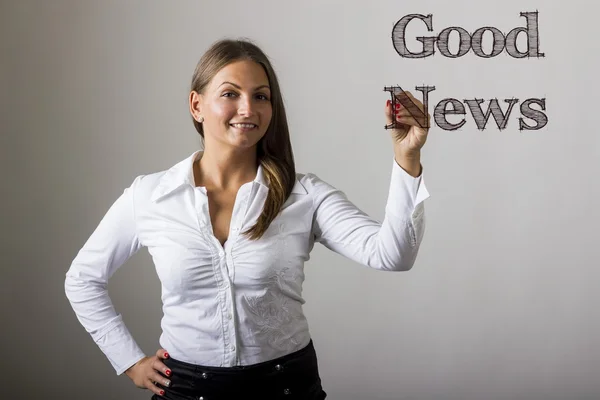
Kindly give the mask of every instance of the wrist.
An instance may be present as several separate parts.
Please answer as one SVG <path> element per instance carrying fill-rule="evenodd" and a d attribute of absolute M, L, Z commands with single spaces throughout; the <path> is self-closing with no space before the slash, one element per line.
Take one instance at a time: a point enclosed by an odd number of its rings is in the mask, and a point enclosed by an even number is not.
<path fill-rule="evenodd" d="M 125 373 L 125 374 L 131 378 L 133 373 L 136 368 L 145 358 L 145 357 L 139 360 L 123 372 Z"/>
<path fill-rule="evenodd" d="M 420 160 L 421 153 L 420 149 L 416 150 L 407 150 L 407 149 L 400 146 L 394 146 L 394 151 L 396 158 L 403 158 L 411 160 L 412 159 L 418 159 Z"/>
<path fill-rule="evenodd" d="M 414 152 L 409 152 L 395 151 L 395 160 L 398 165 L 410 175 L 414 177 L 420 176 L 422 169 L 420 159 L 420 151 Z"/>

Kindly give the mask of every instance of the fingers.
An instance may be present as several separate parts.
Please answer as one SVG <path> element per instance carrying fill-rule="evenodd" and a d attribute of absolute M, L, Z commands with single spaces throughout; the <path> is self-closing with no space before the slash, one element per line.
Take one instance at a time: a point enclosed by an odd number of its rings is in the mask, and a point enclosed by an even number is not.
<path fill-rule="evenodd" d="M 159 349 L 158 351 L 157 349 L 156 356 L 160 359 L 167 359 L 169 357 L 168 352 L 164 349 Z"/>
<path fill-rule="evenodd" d="M 424 107 L 424 105 L 418 99 L 413 96 L 411 92 L 407 91 L 404 91 L 404 92 L 411 101 L 416 105 L 419 110 L 423 113 L 425 112 Z"/>
<path fill-rule="evenodd" d="M 156 358 L 152 364 L 152 368 L 157 371 L 161 372 L 164 376 L 170 377 L 172 373 L 172 371 L 161 361 L 157 358 Z"/>
<path fill-rule="evenodd" d="M 405 108 L 409 111 L 411 116 L 416 120 L 421 128 L 429 128 L 429 118 L 425 111 L 427 111 L 424 105 L 414 96 L 408 91 L 401 91 L 395 94 L 397 101 Z"/>
<path fill-rule="evenodd" d="M 409 118 L 414 120 L 409 111 L 405 108 L 399 103 L 395 103 L 395 108 L 393 111 L 392 108 L 391 103 L 388 99 L 388 103 L 386 103 L 386 111 L 387 123 L 390 124 L 394 121 L 405 123 L 403 119 Z"/>
<path fill-rule="evenodd" d="M 156 353 L 156 358 L 152 365 L 152 366 L 155 370 L 159 371 L 165 375 L 166 376 L 170 376 L 172 372 L 161 360 L 164 360 L 169 358 L 169 356 L 168 352 L 164 349 L 159 349 Z"/>
<path fill-rule="evenodd" d="M 395 117 L 396 122 L 412 126 L 419 126 L 416 120 L 408 113 L 403 113 L 402 116 L 399 112 Z"/>
<path fill-rule="evenodd" d="M 419 121 L 412 116 L 408 111 L 401 111 L 396 114 L 395 120 L 402 124 L 413 126 L 421 128 L 426 128 L 430 126 L 431 114 L 428 114 L 426 121 L 419 119 Z"/>
<path fill-rule="evenodd" d="M 386 103 L 385 111 L 386 119 L 386 124 L 388 126 L 394 122 L 405 125 L 428 129 L 430 125 L 431 114 L 425 114 L 424 105 L 408 91 L 403 91 L 402 93 L 396 96 L 395 108 L 393 111 L 390 99 Z M 407 108 L 410 104 L 410 113 Z M 402 105 L 400 100 L 406 104 Z"/>
<path fill-rule="evenodd" d="M 160 381 L 164 381 L 165 378 L 159 378 L 158 377 L 159 381 L 155 381 L 151 379 L 147 379 L 146 384 L 146 388 L 156 394 L 160 396 L 164 396 L 165 392 L 162 388 L 157 386 L 156 383 L 159 383 Z"/>
<path fill-rule="evenodd" d="M 163 376 L 157 372 L 152 372 L 154 373 L 151 373 L 149 377 L 148 377 L 152 385 L 156 386 L 159 390 L 163 390 L 162 389 L 161 385 L 165 387 L 169 387 L 171 384 L 171 380 Z"/>
<path fill-rule="evenodd" d="M 393 112 L 390 100 L 387 100 L 384 112 L 385 113 L 386 121 L 386 125 L 388 125 L 392 123 L 394 118 L 393 117 Z"/>
<path fill-rule="evenodd" d="M 150 364 L 151 369 L 146 378 L 146 387 L 159 396 L 164 396 L 165 393 L 163 388 L 171 385 L 170 377 L 173 372 L 160 360 L 166 360 L 169 356 L 168 352 L 164 349 L 158 349 Z"/>
<path fill-rule="evenodd" d="M 386 123 L 387 125 L 392 124 L 393 120 L 397 120 L 396 116 L 401 112 L 410 115 L 402 106 L 399 102 L 395 104 L 395 108 L 396 109 L 392 110 L 392 105 L 390 100 L 389 99 L 386 103 L 385 111 L 386 119 Z"/>

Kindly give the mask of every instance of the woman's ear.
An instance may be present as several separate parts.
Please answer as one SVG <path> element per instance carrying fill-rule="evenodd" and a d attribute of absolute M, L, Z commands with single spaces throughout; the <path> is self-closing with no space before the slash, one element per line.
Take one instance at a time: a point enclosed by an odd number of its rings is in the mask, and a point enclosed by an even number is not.
<path fill-rule="evenodd" d="M 202 98 L 201 94 L 197 93 L 198 92 L 191 90 L 189 97 L 189 110 L 193 118 L 200 123 L 203 122 L 202 109 Z"/>

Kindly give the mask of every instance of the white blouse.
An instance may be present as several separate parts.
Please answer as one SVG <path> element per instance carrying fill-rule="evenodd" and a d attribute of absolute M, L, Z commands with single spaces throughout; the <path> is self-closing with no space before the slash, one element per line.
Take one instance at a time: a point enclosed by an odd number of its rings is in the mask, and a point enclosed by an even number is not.
<path fill-rule="evenodd" d="M 66 274 L 65 291 L 78 319 L 107 357 L 119 375 L 145 356 L 114 308 L 107 290 L 107 280 L 144 245 L 152 256 L 162 289 L 163 314 L 160 344 L 174 359 L 206 366 L 225 366 L 248 365 L 270 360 L 301 349 L 310 342 L 309 328 L 302 309 L 303 300 L 304 263 L 308 260 L 315 241 L 348 258 L 371 268 L 392 271 L 406 271 L 413 267 L 425 229 L 424 200 L 429 197 L 422 176 L 414 179 L 393 161 L 390 188 L 383 223 L 365 214 L 346 198 L 345 194 L 312 174 L 298 174 L 292 193 L 262 238 L 253 242 L 241 233 L 255 224 L 269 191 L 261 166 L 254 181 L 242 185 L 235 200 L 228 239 L 223 247 L 213 234 L 209 213 L 207 193 L 205 187 L 196 187 L 193 174 L 193 162 L 203 155 L 201 150 L 167 170 L 137 177 L 109 209 L 95 230 L 76 256 Z"/>

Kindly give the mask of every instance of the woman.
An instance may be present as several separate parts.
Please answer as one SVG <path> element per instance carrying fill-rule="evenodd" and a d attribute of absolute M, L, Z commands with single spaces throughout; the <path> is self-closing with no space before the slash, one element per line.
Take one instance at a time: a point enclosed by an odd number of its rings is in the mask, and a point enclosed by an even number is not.
<path fill-rule="evenodd" d="M 398 129 L 391 129 L 395 156 L 385 220 L 380 223 L 362 212 L 339 191 L 313 174 L 296 174 L 285 112 L 277 77 L 266 55 L 257 46 L 242 40 L 225 40 L 215 43 L 200 60 L 193 76 L 189 104 L 194 126 L 203 139 L 204 148 L 164 172 L 138 176 L 112 206 L 74 260 L 66 276 L 65 291 L 78 318 L 113 365 L 118 375 L 125 372 L 138 387 L 154 391 L 153 399 L 230 399 L 239 396 L 266 399 L 288 398 L 317 399 L 326 398 L 319 375 L 316 355 L 302 308 L 303 267 L 316 240 L 336 252 L 372 268 L 399 271 L 411 269 L 424 233 L 423 200 L 429 197 L 421 177 L 420 151 L 428 134 L 403 109 L 392 110 L 389 100 L 385 108 L 388 125 L 396 119 Z M 105 286 L 110 276 L 143 246 L 147 247 L 154 261 L 162 289 L 163 310 L 161 348 L 153 357 L 145 356 L 112 306 Z"/>

